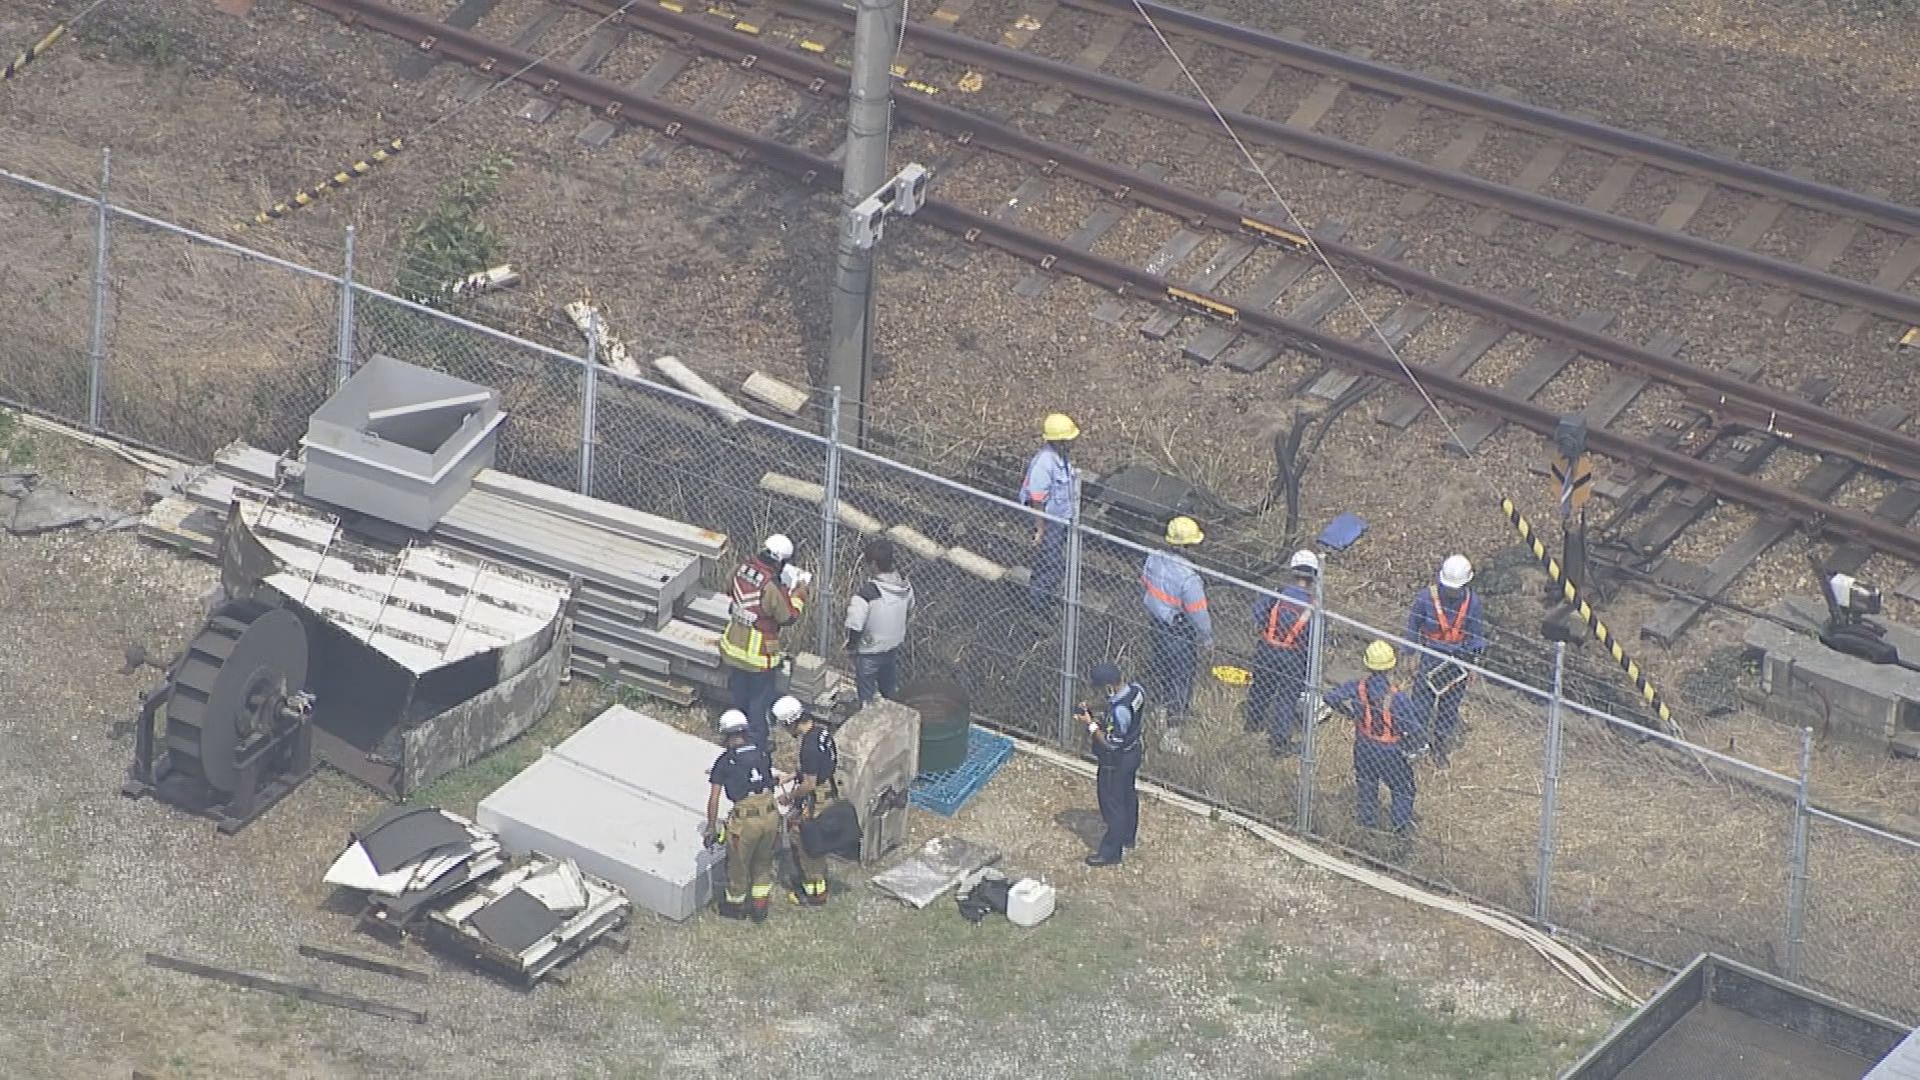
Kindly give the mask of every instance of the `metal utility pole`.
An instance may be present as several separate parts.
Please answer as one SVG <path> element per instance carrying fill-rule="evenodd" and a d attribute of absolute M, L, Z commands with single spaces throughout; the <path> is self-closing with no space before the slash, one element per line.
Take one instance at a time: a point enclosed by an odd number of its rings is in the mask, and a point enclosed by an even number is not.
<path fill-rule="evenodd" d="M 849 95 L 849 119 L 844 160 L 842 202 L 831 310 L 831 347 L 824 384 L 842 389 L 842 432 L 851 432 L 854 443 L 862 443 L 865 431 L 864 408 L 871 386 L 870 359 L 874 302 L 872 245 L 861 246 L 851 212 L 886 183 L 891 103 L 891 69 L 899 42 L 903 0 L 856 0 L 856 20 Z"/>

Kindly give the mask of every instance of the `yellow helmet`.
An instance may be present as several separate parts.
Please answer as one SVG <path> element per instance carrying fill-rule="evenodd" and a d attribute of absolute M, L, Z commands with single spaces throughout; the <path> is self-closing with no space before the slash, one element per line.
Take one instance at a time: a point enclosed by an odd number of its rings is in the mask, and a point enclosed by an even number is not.
<path fill-rule="evenodd" d="M 1397 655 L 1392 645 L 1385 640 L 1375 640 L 1366 647 L 1363 659 L 1364 666 L 1370 671 L 1379 672 L 1386 672 L 1394 670 L 1397 664 Z"/>
<path fill-rule="evenodd" d="M 1191 517 L 1181 516 L 1169 520 L 1165 537 L 1167 543 L 1178 546 L 1186 546 L 1198 544 L 1204 539 L 1204 534 L 1198 524 Z"/>
<path fill-rule="evenodd" d="M 1043 437 L 1048 442 L 1069 441 L 1078 437 L 1080 432 L 1074 421 L 1068 415 L 1061 413 L 1048 414 L 1043 423 Z"/>

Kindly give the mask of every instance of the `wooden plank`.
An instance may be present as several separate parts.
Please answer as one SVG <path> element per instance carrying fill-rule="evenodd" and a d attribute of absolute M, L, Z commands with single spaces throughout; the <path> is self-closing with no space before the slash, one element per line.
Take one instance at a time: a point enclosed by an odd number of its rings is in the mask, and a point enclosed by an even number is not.
<path fill-rule="evenodd" d="M 1906 483 L 1896 488 L 1876 504 L 1872 511 L 1874 517 L 1901 525 L 1907 525 L 1920 510 L 1920 484 Z M 1869 545 L 1856 542 L 1848 542 L 1835 547 L 1824 562 L 1830 572 L 1854 574 L 1875 554 Z"/>
<path fill-rule="evenodd" d="M 1286 119 L 1285 125 L 1304 130 L 1310 130 L 1329 113 L 1349 83 L 1332 75 L 1321 79 L 1309 94 Z M 1349 55 L 1362 60 L 1370 56 L 1371 50 L 1365 48 L 1350 49 Z"/>
<path fill-rule="evenodd" d="M 1421 328 L 1432 315 L 1432 308 L 1420 302 L 1411 300 L 1405 302 L 1378 325 L 1380 334 L 1390 348 L 1397 350 Z M 1306 390 L 1308 395 L 1331 401 L 1337 400 L 1359 382 L 1362 376 L 1348 371 L 1331 368 L 1321 374 Z M 1376 339 L 1370 332 L 1365 335 L 1364 341 L 1370 346 Z"/>
<path fill-rule="evenodd" d="M 1390 107 L 1366 143 L 1369 148 L 1380 151 L 1391 152 L 1398 146 L 1418 123 L 1425 111 L 1425 103 L 1416 98 L 1403 98 Z"/>
<path fill-rule="evenodd" d="M 498 4 L 499 0 L 463 0 L 442 20 L 444 24 L 457 29 L 469 30 Z M 416 81 L 428 74 L 441 58 L 439 54 L 434 52 L 415 51 L 402 58 L 396 68 L 397 77 L 406 81 Z"/>
<path fill-rule="evenodd" d="M 1434 156 L 1431 163 L 1436 167 L 1456 171 L 1462 170 L 1477 151 L 1491 129 L 1490 121 L 1479 117 L 1469 117 L 1461 122 L 1459 134 Z M 1433 193 L 1417 189 L 1408 191 L 1396 208 L 1396 214 L 1401 217 L 1412 217 L 1424 210 L 1432 201 Z"/>
<path fill-rule="evenodd" d="M 1320 263 L 1310 252 L 1288 251 L 1279 256 L 1274 265 L 1244 293 L 1235 298 L 1235 305 L 1243 310 L 1263 310 L 1269 307 L 1288 289 Z M 1184 348 L 1184 353 L 1188 358 L 1204 363 L 1213 363 L 1242 335 L 1237 328 L 1226 324 L 1216 324 L 1208 327 Z M 1317 238 L 1330 242 L 1338 240 L 1345 232 L 1345 223 L 1332 222 L 1314 232 Z"/>
<path fill-rule="evenodd" d="M 722 558 L 726 553 L 729 538 L 724 534 L 492 469 L 484 469 L 475 475 L 472 489 L 616 532 L 689 555 L 706 558 Z"/>
<path fill-rule="evenodd" d="M 1208 238 L 1208 234 L 1189 227 L 1182 227 L 1162 245 L 1146 263 L 1145 271 L 1155 276 L 1167 276 L 1171 268 L 1184 261 Z M 1093 312 L 1094 319 L 1111 324 L 1119 324 L 1128 309 L 1128 302 L 1118 297 L 1109 297 Z"/>
<path fill-rule="evenodd" d="M 1123 20 L 1111 19 L 1100 24 L 1085 46 L 1069 62 L 1075 66 L 1091 71 L 1098 71 L 1107 61 L 1126 35 L 1130 25 Z M 1034 111 L 1051 116 L 1057 114 L 1071 96 L 1064 88 L 1054 87 L 1041 96 L 1032 106 Z M 937 11 L 933 17 L 937 21 L 941 15 Z"/>
<path fill-rule="evenodd" d="M 1584 198 L 1583 204 L 1586 208 L 1602 212 L 1610 212 L 1630 187 L 1642 164 L 1635 159 L 1621 158 L 1613 161 L 1600 181 Z M 1560 229 L 1546 243 L 1546 252 L 1558 256 L 1569 253 L 1582 236 L 1576 230 Z"/>
<path fill-rule="evenodd" d="M 1802 261 L 1803 266 L 1822 272 L 1829 270 L 1853 243 L 1862 228 L 1862 221 L 1842 218 L 1833 222 L 1808 251 Z M 1762 300 L 1761 309 L 1767 314 L 1777 316 L 1785 312 L 1798 295 L 1787 289 L 1778 289 Z M 1871 189 L 1870 193 L 1879 194 Z"/>
<path fill-rule="evenodd" d="M 1641 627 L 1640 636 L 1670 647 L 1705 609 L 1712 598 L 1717 597 L 1771 547 L 1799 527 L 1799 523 L 1775 514 L 1756 518 L 1741 536 L 1708 563 L 1701 583 L 1693 590 L 1702 597 L 1672 597 Z M 1798 493 L 1822 500 L 1829 499 L 1859 469 L 1859 462 L 1837 455 L 1829 455 L 1813 470 L 1793 486 Z M 1895 407 L 1883 407 L 1870 418 L 1876 424 L 1896 426 L 1907 418 L 1905 410 Z"/>
<path fill-rule="evenodd" d="M 627 31 L 623 26 L 608 24 L 596 29 L 567 62 L 566 66 L 582 73 L 591 73 L 624 39 Z M 524 104 L 516 115 L 521 119 L 534 124 L 541 124 L 559 109 L 559 101 L 548 97 L 536 95 Z"/>
<path fill-rule="evenodd" d="M 1554 139 L 1541 145 L 1510 186 L 1529 192 L 1538 191 L 1562 163 L 1571 149 L 1571 144 Z M 1491 239 L 1499 230 L 1505 218 L 1504 213 L 1494 208 L 1485 208 L 1477 215 L 1469 227 L 1475 235 Z"/>
<path fill-rule="evenodd" d="M 1899 292 L 1920 266 L 1920 238 L 1909 237 L 1883 265 L 1873 281 L 1875 287 Z M 1865 325 L 1869 317 L 1865 311 L 1855 309 L 1842 312 L 1835 318 L 1834 329 L 1845 336 L 1855 334 Z"/>
<path fill-rule="evenodd" d="M 410 1023 L 424 1024 L 429 1016 L 426 1012 L 349 995 L 336 993 L 268 977 L 219 968 L 149 951 L 144 958 L 149 965 L 246 988 L 302 999 L 318 1004 L 347 1009 Z"/>
<path fill-rule="evenodd" d="M 379 959 L 335 950 L 302 942 L 296 949 L 300 954 L 311 958 L 416 982 L 425 983 L 431 981 L 428 973 Z"/>
<path fill-rule="evenodd" d="M 1540 341 L 1527 362 L 1503 381 L 1502 392 L 1528 400 L 1568 366 L 1579 354 L 1577 348 L 1564 342 Z M 1471 453 L 1506 425 L 1504 419 L 1490 414 L 1476 413 L 1456 427 L 1457 441 L 1449 444 L 1449 449 Z M 1612 321 L 1612 315 L 1588 310 L 1576 319 L 1576 325 L 1595 332 L 1602 330 Z"/>
<path fill-rule="evenodd" d="M 1684 529 L 1706 515 L 1718 501 L 1716 495 L 1707 488 L 1689 485 L 1649 520 L 1627 538 L 1628 547 L 1643 555 L 1657 555 L 1665 551 Z M 1743 475 L 1753 475 L 1785 441 L 1780 437 L 1752 431 L 1743 431 L 1728 441 L 1727 449 L 1720 454 L 1717 464 Z M 1803 385 L 1800 395 L 1817 405 L 1831 393 L 1834 384 L 1823 378 L 1813 378 Z"/>
<path fill-rule="evenodd" d="M 1675 197 L 1656 220 L 1655 226 L 1663 231 L 1681 233 L 1703 207 L 1706 200 L 1714 189 L 1714 185 L 1704 180 L 1688 179 L 1682 181 Z M 1657 256 L 1649 251 L 1639 250 L 1626 253 L 1622 258 L 1618 272 L 1626 277 L 1637 279 L 1655 262 Z"/>

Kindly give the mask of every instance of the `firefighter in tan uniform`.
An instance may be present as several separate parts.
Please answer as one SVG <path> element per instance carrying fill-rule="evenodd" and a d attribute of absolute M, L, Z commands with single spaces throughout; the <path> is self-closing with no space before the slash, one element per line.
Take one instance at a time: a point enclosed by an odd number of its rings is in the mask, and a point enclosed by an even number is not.
<path fill-rule="evenodd" d="M 792 788 L 785 800 L 789 810 L 787 818 L 791 848 L 801 879 L 801 894 L 795 896 L 796 901 L 815 906 L 825 905 L 828 897 L 825 854 L 813 855 L 806 852 L 801 836 L 801 825 L 818 817 L 840 795 L 836 778 L 838 754 L 831 730 L 805 712 L 800 701 L 792 696 L 783 696 L 772 706 L 773 717 L 788 729 L 798 741 L 798 767 Z"/>
<path fill-rule="evenodd" d="M 774 879 L 774 860 L 779 824 L 774 794 L 775 781 L 771 759 L 750 740 L 747 718 L 737 710 L 728 710 L 719 721 L 725 748 L 709 771 L 710 790 L 706 811 L 706 827 L 710 844 L 725 844 L 727 851 L 727 888 L 718 910 L 721 916 L 738 919 L 750 916 L 757 922 L 767 918 Z M 724 827 L 717 824 L 719 800 L 723 792 L 732 803 L 732 811 Z"/>
<path fill-rule="evenodd" d="M 731 585 L 730 618 L 719 645 L 734 707 L 748 719 L 750 740 L 765 753 L 771 754 L 769 711 L 777 691 L 778 671 L 785 659 L 780 639 L 781 631 L 801 619 L 810 592 L 810 575 L 791 564 L 795 549 L 790 539 L 782 534 L 768 535 L 760 552 L 742 562 L 734 573 Z"/>

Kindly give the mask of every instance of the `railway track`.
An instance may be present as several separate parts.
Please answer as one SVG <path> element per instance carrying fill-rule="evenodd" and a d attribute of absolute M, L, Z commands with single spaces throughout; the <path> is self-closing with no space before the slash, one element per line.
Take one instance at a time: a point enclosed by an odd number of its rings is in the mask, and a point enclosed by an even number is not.
<path fill-rule="evenodd" d="M 1897 518 L 1900 488 L 1883 500 L 1882 514 L 1861 513 L 1828 502 L 1834 489 L 1863 465 L 1910 478 L 1920 476 L 1920 442 L 1894 429 L 1906 417 L 1884 413 L 1862 421 L 1822 409 L 1813 401 L 1756 387 L 1746 377 L 1683 364 L 1658 342 L 1643 348 L 1601 334 L 1594 320 L 1568 322 L 1412 269 L 1378 253 L 1347 248 L 1329 235 L 1317 237 L 1328 254 L 1410 294 L 1401 311 L 1386 320 L 1390 333 L 1401 333 L 1439 303 L 1475 312 L 1483 322 L 1421 373 L 1434 396 L 1476 409 L 1488 431 L 1509 423 L 1547 435 L 1559 416 L 1507 388 L 1486 387 L 1463 376 L 1474 358 L 1510 332 L 1538 339 L 1528 380 L 1543 384 L 1580 354 L 1624 367 L 1590 410 L 1593 450 L 1634 467 L 1624 494 L 1679 488 L 1666 506 L 1708 507 L 1720 496 L 1753 507 L 1763 520 L 1791 521 L 1912 562 L 1920 562 L 1920 539 Z M 1345 369 L 1317 379 L 1346 390 L 1361 377 L 1405 385 L 1398 364 L 1365 341 L 1347 340 L 1320 329 L 1297 308 L 1282 316 L 1267 309 L 1287 287 L 1255 306 L 1219 294 L 1219 279 L 1170 281 L 1163 267 L 1134 268 L 1090 253 L 1084 236 L 1058 240 L 1028 232 L 1009 221 L 936 200 L 920 220 L 1035 263 L 1042 270 L 1069 273 L 1126 297 L 1155 301 L 1168 309 L 1147 323 L 1165 333 L 1190 313 L 1218 320 L 1187 345 L 1227 342 L 1244 333 L 1261 341 L 1251 356 L 1298 347 Z M 476 67 L 489 79 L 513 73 L 549 101 L 572 100 L 597 111 L 605 125 L 633 122 L 731 156 L 752 158 L 816 190 L 832 185 L 838 172 L 828 157 L 709 119 L 700 109 L 666 104 L 637 87 L 623 87 L 564 64 L 368 0 L 305 0 L 314 6 L 409 42 L 424 52 Z M 937 101 L 933 95 L 902 93 L 899 106 L 905 117 L 980 150 L 1005 154 L 1100 187 L 1122 204 L 1148 207 L 1183 219 L 1182 233 L 1232 233 L 1226 249 L 1275 256 L 1260 292 L 1289 273 L 1295 281 L 1311 269 L 1287 227 L 1217 199 L 1206 199 L 1140 172 L 1125 170 Z M 669 37 L 677 48 L 658 64 L 685 67 L 695 52 L 727 59 L 735 87 L 755 74 L 784 78 L 815 99 L 844 91 L 844 75 L 811 54 L 829 51 L 816 38 L 795 36 L 795 50 L 770 49 L 762 36 L 722 23 L 646 6 L 603 29 L 639 29 Z M 1657 380 L 1690 390 L 1714 437 L 1669 445 L 1616 433 L 1604 426 L 1646 385 Z M 1762 482 L 1749 473 L 1781 448 L 1832 450 L 1832 467 L 1791 486 Z M 1767 453 L 1728 454 L 1719 443 L 1743 440 L 1767 443 Z M 1386 416 L 1410 425 L 1420 414 L 1395 405 Z M 668 79 L 651 72 L 642 81 L 656 94 Z M 587 10 L 613 11 L 607 0 L 581 0 Z M 758 18 L 779 9 L 762 3 Z"/>

